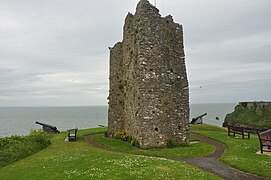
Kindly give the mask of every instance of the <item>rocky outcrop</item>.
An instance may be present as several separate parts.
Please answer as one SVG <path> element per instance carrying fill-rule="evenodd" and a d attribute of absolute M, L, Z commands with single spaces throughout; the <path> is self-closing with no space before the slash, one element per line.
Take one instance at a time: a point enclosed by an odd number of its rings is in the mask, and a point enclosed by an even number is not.
<path fill-rule="evenodd" d="M 146 0 L 140 0 L 138 4 L 134 15 L 129 13 L 126 17 L 123 31 L 123 41 L 118 43 L 112 48 L 110 48 L 110 81 L 109 102 L 108 125 L 108 135 L 113 136 L 116 132 L 124 131 L 134 138 L 137 139 L 141 147 L 158 146 L 165 146 L 168 141 L 179 143 L 188 143 L 188 128 L 189 112 L 189 92 L 185 61 L 183 42 L 183 33 L 182 26 L 173 22 L 172 16 L 161 17 L 157 8 L 152 5 Z"/>
<path fill-rule="evenodd" d="M 240 102 L 235 108 L 234 112 L 227 114 L 224 121 L 223 126 L 226 127 L 228 123 L 230 125 L 235 125 L 247 127 L 257 130 L 263 129 L 267 129 L 271 128 L 271 102 Z"/>

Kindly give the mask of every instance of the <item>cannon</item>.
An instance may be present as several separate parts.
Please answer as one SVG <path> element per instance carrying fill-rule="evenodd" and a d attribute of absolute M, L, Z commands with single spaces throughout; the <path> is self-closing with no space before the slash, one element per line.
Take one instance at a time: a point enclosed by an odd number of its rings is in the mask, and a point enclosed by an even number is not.
<path fill-rule="evenodd" d="M 207 113 L 205 113 L 196 117 L 192 118 L 191 124 L 202 124 L 203 123 L 202 118 L 203 117 L 207 115 Z"/>
<path fill-rule="evenodd" d="M 42 127 L 44 132 L 53 133 L 60 133 L 57 129 L 57 128 L 58 127 L 47 124 L 36 121 L 35 123 L 44 126 Z"/>

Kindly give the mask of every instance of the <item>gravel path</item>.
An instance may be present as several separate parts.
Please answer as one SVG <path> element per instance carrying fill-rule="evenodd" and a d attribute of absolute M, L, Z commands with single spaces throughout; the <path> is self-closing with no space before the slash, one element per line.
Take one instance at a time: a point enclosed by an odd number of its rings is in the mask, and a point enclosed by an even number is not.
<path fill-rule="evenodd" d="M 216 147 L 216 148 L 215 152 L 207 156 L 198 158 L 171 158 L 172 160 L 181 161 L 191 164 L 197 167 L 220 177 L 224 179 L 231 180 L 262 180 L 266 179 L 252 174 L 243 172 L 226 165 L 219 161 L 218 160 L 223 154 L 226 149 L 225 145 L 219 142 L 198 134 L 192 133 L 193 136 L 197 138 L 202 142 L 204 142 L 212 145 Z M 119 151 L 109 148 L 106 147 L 100 144 L 93 140 L 93 136 L 96 134 L 93 134 L 85 136 L 85 139 L 92 145 L 99 148 L 105 149 L 109 151 L 115 152 L 119 152 Z"/>

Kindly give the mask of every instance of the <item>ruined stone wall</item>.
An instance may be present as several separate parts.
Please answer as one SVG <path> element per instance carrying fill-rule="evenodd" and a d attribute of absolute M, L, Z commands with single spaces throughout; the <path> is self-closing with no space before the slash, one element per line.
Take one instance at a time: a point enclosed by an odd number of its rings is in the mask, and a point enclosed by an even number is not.
<path fill-rule="evenodd" d="M 187 143 L 188 139 L 189 101 L 189 93 L 184 54 L 182 26 L 173 22 L 172 16 L 161 17 L 158 10 L 146 0 L 142 0 L 138 3 L 135 15 L 128 14 L 125 20 L 123 41 L 115 45 L 110 51 L 110 82 L 109 103 L 108 134 L 110 135 L 123 130 L 138 140 L 141 147 L 156 146 L 164 146 L 169 139 L 178 143 Z"/>
<path fill-rule="evenodd" d="M 249 108 L 253 108 L 255 105 L 259 108 L 270 108 L 271 111 L 271 102 L 257 101 L 253 101 L 255 102 L 239 102 L 240 107 L 241 106 L 244 106 Z"/>
<path fill-rule="evenodd" d="M 110 54 L 110 85 L 109 90 L 110 88 L 109 97 L 109 102 L 108 123 L 108 132 L 112 134 L 112 133 L 119 132 L 124 129 L 124 116 L 123 118 L 124 110 L 124 87 L 122 82 L 123 72 L 123 56 L 122 43 L 118 43 L 111 49 Z"/>

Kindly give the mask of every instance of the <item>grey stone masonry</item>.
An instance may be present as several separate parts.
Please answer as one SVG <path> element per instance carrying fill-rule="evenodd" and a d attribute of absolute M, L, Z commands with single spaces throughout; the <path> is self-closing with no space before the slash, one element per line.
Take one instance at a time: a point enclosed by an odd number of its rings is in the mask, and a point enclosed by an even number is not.
<path fill-rule="evenodd" d="M 183 31 L 181 25 L 173 22 L 172 16 L 161 17 L 157 8 L 152 5 L 146 0 L 140 0 L 138 4 L 134 15 L 129 13 L 126 18 L 124 27 L 123 40 L 110 49 L 110 80 L 109 101 L 108 124 L 108 135 L 112 136 L 116 133 L 122 131 L 126 131 L 129 135 L 138 140 L 141 148 L 166 146 L 167 141 L 178 143 L 188 143 L 189 119 L 189 90 L 185 62 L 185 58 L 183 42 Z"/>

